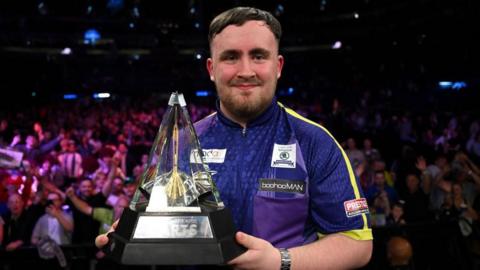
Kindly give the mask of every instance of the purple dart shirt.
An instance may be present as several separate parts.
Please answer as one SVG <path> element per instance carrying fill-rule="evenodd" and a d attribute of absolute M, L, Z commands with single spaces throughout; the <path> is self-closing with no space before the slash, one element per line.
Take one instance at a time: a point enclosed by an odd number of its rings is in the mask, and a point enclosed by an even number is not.
<path fill-rule="evenodd" d="M 208 165 L 214 172 L 213 178 L 225 204 L 232 212 L 236 226 L 240 230 L 271 242 L 274 246 L 288 248 L 312 242 L 322 235 L 341 232 L 355 239 L 363 240 L 372 239 L 369 223 L 368 206 L 347 157 L 339 145 L 325 128 L 302 117 L 291 110 L 284 107 L 274 99 L 269 108 L 256 119 L 250 122 L 245 129 L 225 117 L 220 111 L 217 103 L 218 112 L 209 116 L 194 124 Z"/>

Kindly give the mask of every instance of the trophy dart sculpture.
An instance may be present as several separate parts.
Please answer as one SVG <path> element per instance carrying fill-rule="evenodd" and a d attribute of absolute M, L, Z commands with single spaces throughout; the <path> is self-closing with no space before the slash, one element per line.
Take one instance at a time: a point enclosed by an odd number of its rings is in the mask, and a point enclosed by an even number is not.
<path fill-rule="evenodd" d="M 173 133 L 172 137 L 173 141 L 173 166 L 172 171 L 170 177 L 166 186 L 166 192 L 168 200 L 170 204 L 174 204 L 177 199 L 185 196 L 186 190 L 184 185 L 185 173 L 179 172 L 178 167 L 178 153 L 179 147 L 178 142 L 179 138 L 178 131 L 178 126 L 176 122 L 177 115 L 177 111 L 175 111 L 175 123 L 173 129 Z"/>

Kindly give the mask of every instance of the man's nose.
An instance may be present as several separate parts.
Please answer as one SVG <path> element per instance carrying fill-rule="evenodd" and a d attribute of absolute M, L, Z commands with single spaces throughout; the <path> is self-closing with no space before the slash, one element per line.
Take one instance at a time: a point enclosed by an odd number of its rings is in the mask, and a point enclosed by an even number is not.
<path fill-rule="evenodd" d="M 240 77 L 245 78 L 250 78 L 255 76 L 255 73 L 252 65 L 254 64 L 247 58 L 244 59 L 243 58 L 239 64 L 239 70 L 237 75 Z"/>

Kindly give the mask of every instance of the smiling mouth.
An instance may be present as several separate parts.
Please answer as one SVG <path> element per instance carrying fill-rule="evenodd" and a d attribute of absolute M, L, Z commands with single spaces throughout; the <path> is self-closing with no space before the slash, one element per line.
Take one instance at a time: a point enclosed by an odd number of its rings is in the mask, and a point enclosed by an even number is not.
<path fill-rule="evenodd" d="M 234 87 L 242 90 L 249 90 L 255 87 L 257 87 L 257 85 L 253 84 L 241 84 L 239 85 L 234 85 Z"/>

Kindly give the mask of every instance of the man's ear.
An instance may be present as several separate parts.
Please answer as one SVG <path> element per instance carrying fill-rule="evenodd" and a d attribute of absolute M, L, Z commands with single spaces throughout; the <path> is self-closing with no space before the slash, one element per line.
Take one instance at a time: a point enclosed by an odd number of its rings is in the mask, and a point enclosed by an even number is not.
<path fill-rule="evenodd" d="M 278 55 L 277 64 L 277 78 L 278 80 L 281 76 L 281 73 L 283 68 L 284 62 L 284 57 L 282 55 Z"/>
<path fill-rule="evenodd" d="M 208 58 L 206 62 L 206 65 L 210 78 L 211 81 L 214 81 L 213 68 L 213 62 L 212 58 Z"/>

